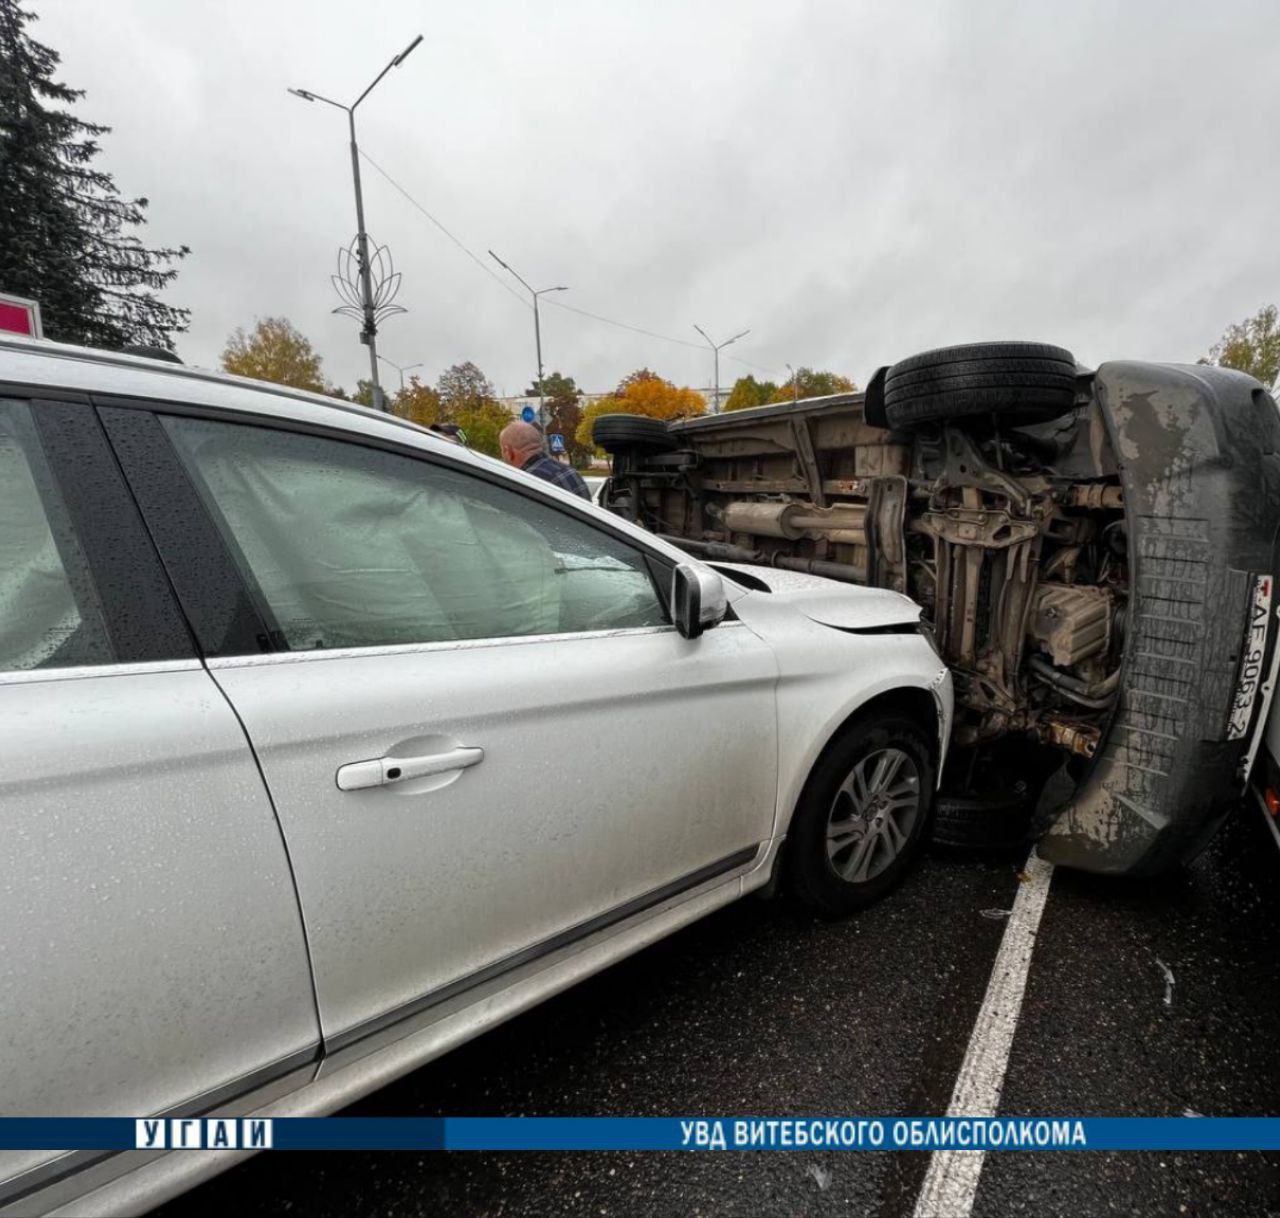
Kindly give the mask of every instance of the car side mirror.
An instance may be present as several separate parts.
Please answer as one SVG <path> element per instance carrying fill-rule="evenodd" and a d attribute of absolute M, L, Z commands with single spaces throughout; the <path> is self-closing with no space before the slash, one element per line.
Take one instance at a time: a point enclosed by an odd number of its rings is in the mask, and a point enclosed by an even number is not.
<path fill-rule="evenodd" d="M 728 606 L 724 583 L 720 576 L 712 570 L 690 564 L 681 564 L 674 569 L 671 588 L 671 616 L 678 632 L 687 639 L 694 639 L 723 620 L 727 612 Z"/>

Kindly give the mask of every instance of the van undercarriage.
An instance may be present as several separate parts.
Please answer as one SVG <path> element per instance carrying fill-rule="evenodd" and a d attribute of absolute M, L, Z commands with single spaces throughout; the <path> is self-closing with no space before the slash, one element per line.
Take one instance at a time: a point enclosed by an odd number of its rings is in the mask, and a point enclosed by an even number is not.
<path fill-rule="evenodd" d="M 614 455 L 603 503 L 705 560 L 768 565 L 904 592 L 920 603 L 956 682 L 955 746 L 940 799 L 1000 837 L 1001 821 L 1038 802 L 1032 827 L 1044 858 L 1088 870 L 1132 874 L 1156 873 L 1194 855 L 1220 823 L 1243 787 L 1275 678 L 1273 586 L 1280 505 L 1280 416 L 1270 395 L 1252 378 L 1224 369 L 1116 362 L 1086 371 L 1058 348 L 1009 343 L 930 352 L 876 373 L 869 390 L 675 422 L 609 415 L 597 421 L 597 441 Z"/>

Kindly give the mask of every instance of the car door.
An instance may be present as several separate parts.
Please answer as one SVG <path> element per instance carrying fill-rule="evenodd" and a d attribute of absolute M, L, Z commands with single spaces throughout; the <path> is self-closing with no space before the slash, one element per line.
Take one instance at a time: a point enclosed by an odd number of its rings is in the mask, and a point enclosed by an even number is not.
<path fill-rule="evenodd" d="M 95 414 L 87 402 L 30 401 L 0 395 L 0 840 L 0 1112 L 5 1116 L 136 1116 L 201 1112 L 303 1068 L 314 1072 L 319 1033 L 298 905 L 280 832 L 246 738 L 224 696 L 201 664 Z M 91 1156 L 0 1151 L 0 1208 L 79 1169 Z"/>
<path fill-rule="evenodd" d="M 161 542 L 183 596 L 185 563 L 208 573 L 229 563 L 248 592 L 240 639 L 216 646 L 207 663 L 247 727 L 278 810 L 298 879 L 327 1046 L 337 1047 L 675 895 L 746 868 L 771 832 L 776 792 L 775 658 L 765 644 L 736 621 L 689 642 L 670 627 L 649 554 L 586 509 L 576 510 L 528 479 L 365 435 L 324 434 L 168 413 L 145 422 L 136 410 L 108 410 L 108 423 L 146 509 L 167 521 Z M 167 473 L 176 456 L 189 483 L 186 502 Z"/>

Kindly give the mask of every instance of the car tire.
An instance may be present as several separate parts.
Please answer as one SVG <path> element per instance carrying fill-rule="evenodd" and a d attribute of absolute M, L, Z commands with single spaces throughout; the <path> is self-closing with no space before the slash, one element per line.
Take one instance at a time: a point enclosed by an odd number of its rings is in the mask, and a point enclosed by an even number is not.
<path fill-rule="evenodd" d="M 950 347 L 924 352 L 893 365 L 885 376 L 884 411 L 892 428 L 908 428 L 965 418 L 995 415 L 1002 421 L 1017 426 L 1049 421 L 1073 410 L 1076 391 L 1076 366 L 1073 354 L 1062 348 L 1045 344 L 1017 342 L 997 342 Z"/>
<path fill-rule="evenodd" d="M 1022 846 L 1029 839 L 1033 804 L 1031 790 L 1025 780 L 1010 778 L 989 790 L 959 794 L 939 792 L 935 799 L 932 840 L 935 845 L 958 850 L 1007 850 Z"/>
<path fill-rule="evenodd" d="M 869 425 L 886 430 L 890 427 L 885 409 L 885 383 L 889 368 L 883 365 L 874 372 L 864 392 L 863 405 L 863 421 Z"/>
<path fill-rule="evenodd" d="M 900 881 L 922 850 L 931 810 L 935 770 L 935 745 L 916 721 L 902 714 L 856 720 L 826 749 L 808 778 L 791 824 L 786 853 L 787 882 L 795 897 L 825 917 L 840 917 L 878 901 Z"/>
<path fill-rule="evenodd" d="M 598 416 L 593 422 L 592 437 L 597 446 L 612 454 L 622 451 L 635 451 L 664 452 L 677 450 L 678 443 L 668 430 L 665 422 L 645 416 L 622 414 L 611 414 Z"/>

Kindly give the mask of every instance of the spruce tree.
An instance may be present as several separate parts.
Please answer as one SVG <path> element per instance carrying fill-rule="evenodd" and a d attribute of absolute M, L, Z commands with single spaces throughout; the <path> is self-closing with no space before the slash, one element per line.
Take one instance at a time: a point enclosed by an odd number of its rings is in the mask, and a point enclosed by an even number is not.
<path fill-rule="evenodd" d="M 178 274 L 174 262 L 189 252 L 187 247 L 149 249 L 134 232 L 143 223 L 147 200 L 122 198 L 110 174 L 94 167 L 100 140 L 110 129 L 81 119 L 68 109 L 84 94 L 54 80 L 59 54 L 31 38 L 23 28 L 35 18 L 14 0 L 0 0 L 0 291 L 38 300 L 46 338 L 104 348 L 141 344 L 173 349 L 173 335 L 186 329 L 189 312 L 162 302 L 156 294 Z"/>

